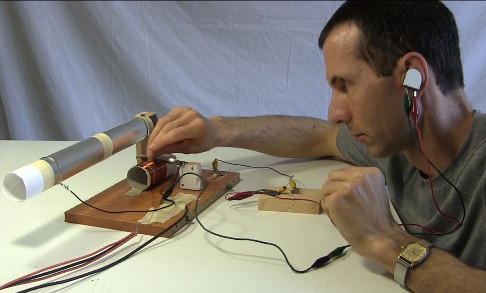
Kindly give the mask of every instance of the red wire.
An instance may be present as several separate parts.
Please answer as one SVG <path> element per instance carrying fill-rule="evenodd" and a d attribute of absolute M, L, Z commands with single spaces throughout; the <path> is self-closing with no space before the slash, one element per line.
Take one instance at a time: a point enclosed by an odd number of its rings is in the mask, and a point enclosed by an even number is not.
<path fill-rule="evenodd" d="M 428 169 L 428 177 L 431 193 L 433 200 L 435 206 L 441 215 L 449 219 L 456 221 L 457 225 L 454 229 L 461 225 L 460 221 L 455 217 L 443 213 L 438 204 L 436 198 L 432 179 L 431 172 L 430 162 L 426 153 L 423 142 L 420 129 L 417 124 L 414 118 L 414 127 L 416 131 L 422 153 Z M 445 234 L 448 232 L 437 231 L 422 225 L 410 223 L 404 223 L 403 226 L 417 226 L 422 228 L 430 232 L 437 234 Z"/>
<path fill-rule="evenodd" d="M 428 169 L 428 176 L 434 203 L 440 214 L 447 218 L 455 220 L 460 225 L 460 221 L 455 217 L 443 213 L 437 203 L 436 198 L 434 191 L 432 178 L 431 173 L 431 169 L 429 160 L 424 148 L 420 130 L 417 124 L 415 124 L 415 128 L 417 132 L 419 139 L 420 144 L 424 158 L 426 162 Z"/>
<path fill-rule="evenodd" d="M 243 192 L 230 192 L 225 195 L 225 199 L 230 201 L 233 200 L 241 200 L 250 197 L 255 194 L 257 193 L 253 191 L 245 191 Z M 228 197 L 228 195 L 233 195 L 230 197 Z"/>
<path fill-rule="evenodd" d="M 37 278 L 37 279 L 22 283 L 25 284 L 47 279 L 57 275 L 61 274 L 81 268 L 87 265 L 96 261 L 112 252 L 120 247 L 125 243 L 127 242 L 137 234 L 133 233 L 131 233 L 135 235 L 129 235 L 123 239 L 119 241 L 114 243 L 114 245 L 105 252 L 97 257 L 89 261 L 70 268 L 58 272 L 47 276 L 42 278 Z M 73 262 L 72 260 L 64 263 L 59 264 L 64 265 Z"/>
<path fill-rule="evenodd" d="M 225 199 L 230 200 L 241 200 L 251 196 L 255 194 L 265 194 L 273 197 L 279 199 L 288 200 L 301 201 L 305 201 L 312 202 L 320 206 L 321 204 L 318 202 L 313 200 L 300 198 L 286 198 L 270 194 L 260 191 L 245 191 L 243 192 L 230 192 L 225 195 Z M 228 195 L 233 195 L 229 198 Z"/>
<path fill-rule="evenodd" d="M 427 227 L 426 226 L 414 223 L 403 223 L 398 225 L 403 226 L 416 226 L 428 231 L 435 234 L 443 234 L 444 232 L 437 231 Z"/>
<path fill-rule="evenodd" d="M 276 198 L 284 200 L 302 201 L 306 201 L 314 203 L 320 206 L 322 205 L 318 202 L 313 200 L 300 198 L 290 198 L 280 197 L 276 197 Z"/>
<path fill-rule="evenodd" d="M 57 275 L 77 269 L 81 268 L 103 257 L 112 252 L 137 235 L 137 233 L 133 232 L 121 239 L 95 251 L 86 255 L 70 260 L 47 267 L 26 275 L 18 278 L 0 286 L 0 290 L 3 289 L 19 285 L 35 282 L 47 279 Z M 106 252 L 95 258 L 87 262 L 71 268 L 40 278 L 20 283 L 19 282 L 30 277 L 40 273 L 54 268 L 72 263 L 80 260 L 85 259 L 102 251 L 108 249 Z"/>

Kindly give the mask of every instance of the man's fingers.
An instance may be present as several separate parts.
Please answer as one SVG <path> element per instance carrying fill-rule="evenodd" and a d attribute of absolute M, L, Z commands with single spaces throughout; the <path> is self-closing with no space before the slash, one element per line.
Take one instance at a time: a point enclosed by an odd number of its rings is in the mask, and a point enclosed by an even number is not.
<path fill-rule="evenodd" d="M 384 184 L 384 177 L 379 169 L 375 167 L 363 167 L 351 166 L 347 166 L 341 169 L 337 169 L 330 172 L 327 179 L 329 181 L 347 181 L 356 183 L 361 184 L 365 183 L 371 180 L 381 179 Z"/>
<path fill-rule="evenodd" d="M 199 114 L 194 110 L 186 107 L 182 108 L 176 108 L 158 121 L 148 141 L 148 153 L 154 154 L 170 145 L 182 142 L 186 140 L 194 138 L 201 129 L 196 129 L 198 125 L 196 121 L 200 118 Z"/>
<path fill-rule="evenodd" d="M 176 108 L 164 116 L 158 119 L 158 120 L 150 136 L 148 141 L 148 145 L 151 145 L 156 137 L 158 136 L 164 126 L 171 121 L 177 119 L 178 116 L 180 112 L 180 108 Z"/>

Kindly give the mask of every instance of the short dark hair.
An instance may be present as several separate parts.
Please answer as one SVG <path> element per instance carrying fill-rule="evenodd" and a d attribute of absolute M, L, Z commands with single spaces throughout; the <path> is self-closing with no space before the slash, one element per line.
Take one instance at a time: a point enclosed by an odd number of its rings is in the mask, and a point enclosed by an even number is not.
<path fill-rule="evenodd" d="M 437 85 L 445 95 L 456 88 L 464 88 L 464 79 L 459 44 L 459 34 L 453 14 L 441 1 L 346 1 L 333 15 L 321 32 L 318 43 L 320 49 L 323 49 L 324 43 L 330 33 L 336 26 L 348 22 L 356 24 L 361 33 L 356 51 L 357 57 L 369 63 L 378 76 L 390 76 L 397 65 L 397 60 L 409 52 L 416 52 L 421 54 L 435 73 Z"/>

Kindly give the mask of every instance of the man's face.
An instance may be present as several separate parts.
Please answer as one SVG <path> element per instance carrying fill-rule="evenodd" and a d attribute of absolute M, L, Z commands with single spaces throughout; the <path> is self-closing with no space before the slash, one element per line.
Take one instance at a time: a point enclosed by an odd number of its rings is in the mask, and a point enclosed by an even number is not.
<path fill-rule="evenodd" d="M 379 77 L 366 62 L 357 58 L 355 50 L 360 30 L 353 24 L 345 23 L 332 30 L 324 44 L 323 51 L 326 64 L 327 79 L 333 91 L 333 95 L 329 108 L 329 120 L 338 123 L 346 123 L 351 133 L 357 141 L 366 145 L 370 154 L 376 157 L 385 157 L 401 151 L 408 147 L 414 147 L 414 144 L 403 107 L 403 98 L 404 90 L 401 84 L 402 81 L 396 70 L 390 77 Z"/>

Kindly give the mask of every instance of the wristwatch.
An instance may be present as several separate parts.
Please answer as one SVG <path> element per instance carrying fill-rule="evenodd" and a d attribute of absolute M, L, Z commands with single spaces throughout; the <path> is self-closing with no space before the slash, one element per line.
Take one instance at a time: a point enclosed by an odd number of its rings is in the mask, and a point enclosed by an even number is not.
<path fill-rule="evenodd" d="M 403 248 L 398 258 L 397 263 L 394 270 L 394 279 L 400 284 L 406 288 L 405 282 L 408 270 L 413 267 L 418 265 L 426 259 L 429 254 L 430 248 L 434 246 L 434 245 L 420 238 L 417 242 L 409 244 Z"/>

